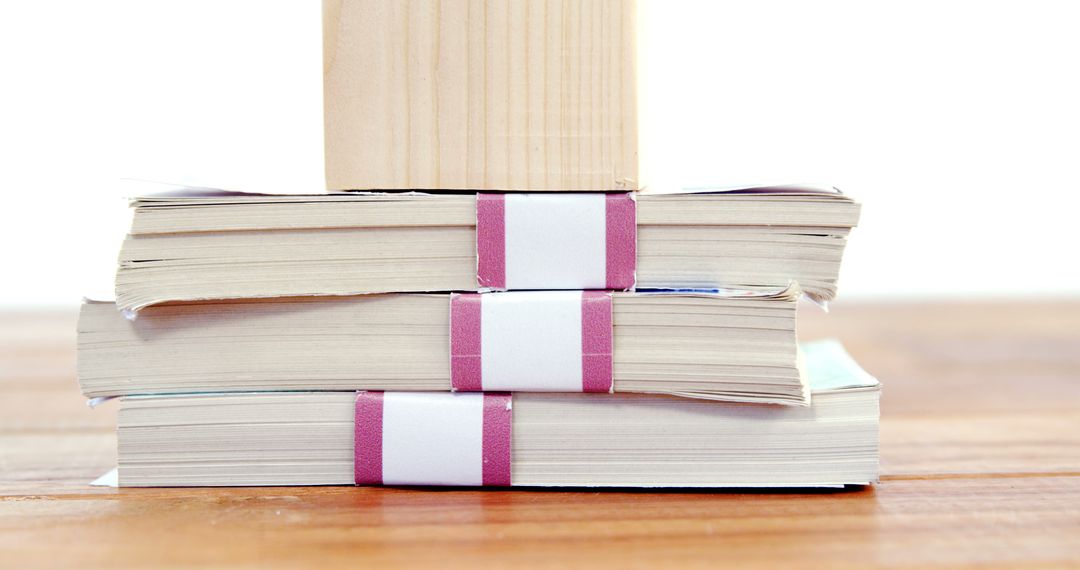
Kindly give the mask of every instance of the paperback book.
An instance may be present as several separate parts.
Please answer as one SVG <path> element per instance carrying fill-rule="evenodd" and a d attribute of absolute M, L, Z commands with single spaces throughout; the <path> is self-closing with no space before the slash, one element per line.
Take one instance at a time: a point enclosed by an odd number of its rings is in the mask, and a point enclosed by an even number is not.
<path fill-rule="evenodd" d="M 284 392 L 153 395 L 122 398 L 119 419 L 119 485 L 125 486 L 349 485 L 354 484 L 425 485 L 681 487 L 834 487 L 874 483 L 878 477 L 879 383 L 854 363 L 838 343 L 825 341 L 804 346 L 814 404 L 810 407 L 723 403 L 655 395 L 506 393 Z"/>
<path fill-rule="evenodd" d="M 838 271 L 849 231 L 858 222 L 859 204 L 834 190 L 809 187 L 772 187 L 719 192 L 612 194 L 490 194 L 347 193 L 302 196 L 260 195 L 198 191 L 136 199 L 131 231 L 122 247 L 116 279 L 116 299 L 119 309 L 132 313 L 152 304 L 181 301 L 401 292 L 566 289 L 776 289 L 796 283 L 811 298 L 825 302 L 835 296 Z"/>
<path fill-rule="evenodd" d="M 811 397 L 800 370 L 796 340 L 797 289 L 784 289 L 771 292 L 729 294 L 570 291 L 467 294 L 393 294 L 344 297 L 297 297 L 263 300 L 200 302 L 146 307 L 133 322 L 124 318 L 113 303 L 85 303 L 78 323 L 78 377 L 85 396 L 267 390 L 304 390 L 637 392 L 731 401 L 808 405 Z"/>

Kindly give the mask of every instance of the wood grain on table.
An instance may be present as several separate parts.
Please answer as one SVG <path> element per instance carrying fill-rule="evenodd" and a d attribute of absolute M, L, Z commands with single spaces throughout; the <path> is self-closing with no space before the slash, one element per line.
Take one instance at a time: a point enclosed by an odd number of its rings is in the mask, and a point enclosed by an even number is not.
<path fill-rule="evenodd" d="M 838 337 L 866 368 L 882 380 L 882 483 L 870 488 L 836 492 L 673 492 L 525 490 L 423 490 L 337 487 L 238 489 L 109 489 L 86 484 L 115 464 L 115 403 L 88 410 L 74 381 L 74 313 L 6 313 L 0 320 L 0 567 L 179 567 L 201 564 L 223 567 L 392 565 L 493 567 L 581 565 L 623 567 L 742 565 L 800 567 L 931 566 L 1047 567 L 1080 566 L 1080 302 L 1074 302 L 942 303 L 871 305 L 835 303 L 829 316 L 805 306 L 800 315 L 803 338 Z"/>

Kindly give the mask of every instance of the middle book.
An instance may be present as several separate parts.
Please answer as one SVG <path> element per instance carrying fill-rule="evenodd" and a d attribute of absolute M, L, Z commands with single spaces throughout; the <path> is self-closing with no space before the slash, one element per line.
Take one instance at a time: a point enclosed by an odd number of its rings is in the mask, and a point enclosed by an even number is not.
<path fill-rule="evenodd" d="M 731 401 L 809 405 L 809 394 L 799 369 L 795 329 L 797 291 L 791 290 L 740 293 L 559 291 L 502 292 L 475 294 L 391 294 L 345 297 L 302 297 L 157 305 L 143 309 L 134 322 L 125 319 L 113 303 L 86 303 L 79 324 L 79 377 L 84 394 L 90 397 L 123 395 L 266 390 L 460 390 L 653 393 Z"/>

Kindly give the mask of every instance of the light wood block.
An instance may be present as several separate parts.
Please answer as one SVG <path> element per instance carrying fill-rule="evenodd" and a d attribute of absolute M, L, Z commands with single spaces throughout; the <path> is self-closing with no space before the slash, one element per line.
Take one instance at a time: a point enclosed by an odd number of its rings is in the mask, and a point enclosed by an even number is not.
<path fill-rule="evenodd" d="M 324 108 L 327 189 L 616 190 L 638 189 L 634 1 L 622 0 L 324 0 Z"/>

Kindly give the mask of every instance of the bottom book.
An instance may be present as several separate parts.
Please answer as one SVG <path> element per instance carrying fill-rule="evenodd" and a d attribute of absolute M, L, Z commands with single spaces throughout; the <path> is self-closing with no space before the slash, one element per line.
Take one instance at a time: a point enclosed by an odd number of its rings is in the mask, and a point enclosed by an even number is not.
<path fill-rule="evenodd" d="M 123 398 L 119 419 L 119 485 L 124 486 L 217 486 L 370 484 L 432 485 L 672 487 L 831 487 L 868 484 L 878 481 L 879 382 L 858 367 L 838 343 L 827 341 L 803 345 L 805 369 L 813 395 L 811 407 L 722 403 L 665 396 L 621 394 L 525 394 L 393 392 L 280 392 L 139 396 Z"/>

